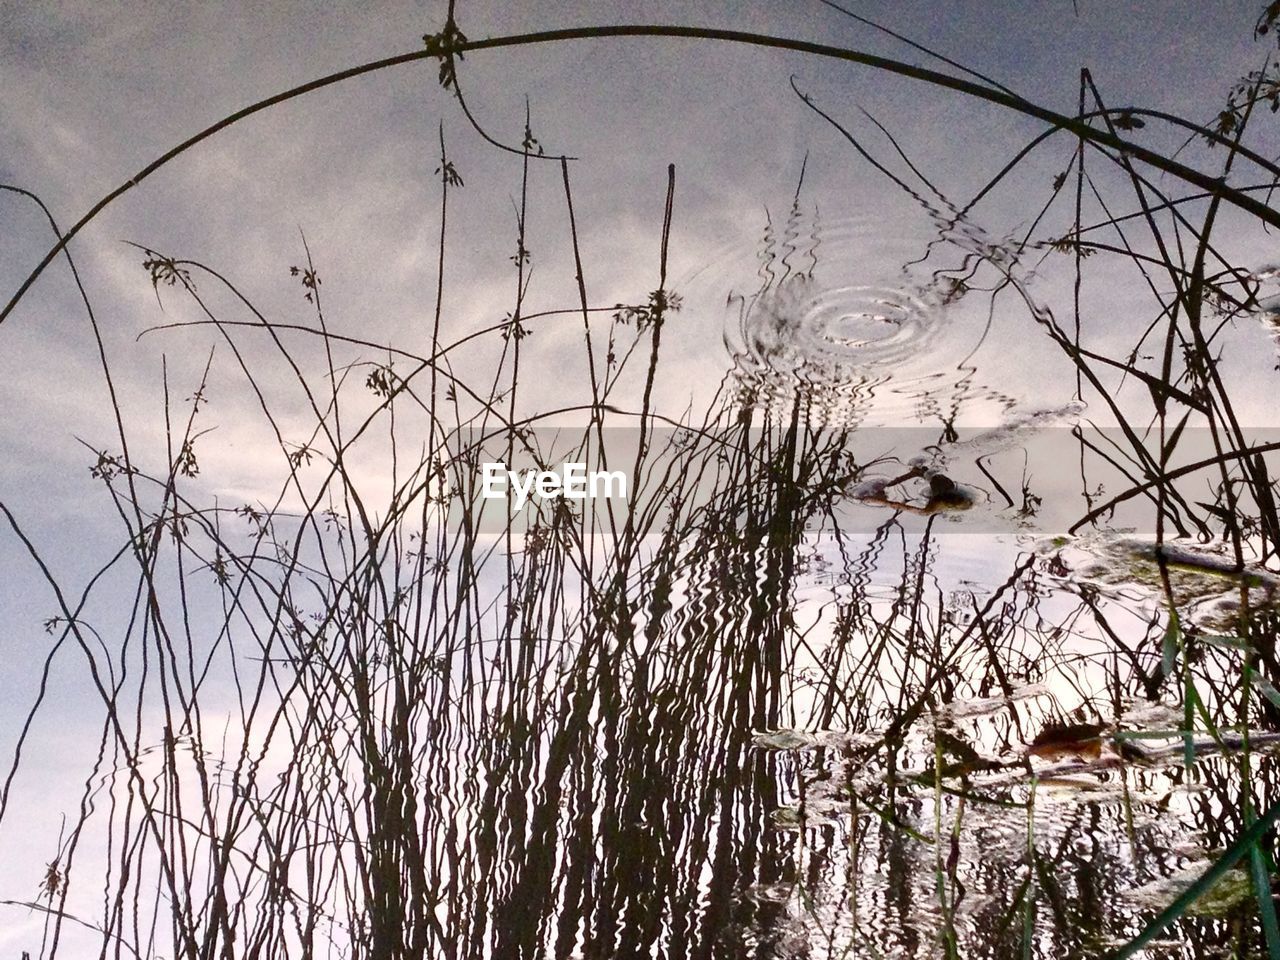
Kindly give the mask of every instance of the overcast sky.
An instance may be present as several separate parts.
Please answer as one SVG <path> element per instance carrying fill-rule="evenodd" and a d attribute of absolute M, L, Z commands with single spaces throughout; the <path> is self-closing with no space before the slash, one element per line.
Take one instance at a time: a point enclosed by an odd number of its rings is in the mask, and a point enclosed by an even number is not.
<path fill-rule="evenodd" d="M 962 203 L 1042 127 L 1026 117 L 872 69 L 780 52 L 688 40 L 612 39 L 474 52 L 460 65 L 462 85 L 477 117 L 500 140 L 519 142 L 527 97 L 534 133 L 549 152 L 569 152 L 588 296 L 595 305 L 638 301 L 655 286 L 667 163 L 677 167 L 670 273 L 687 304 L 668 342 L 660 393 L 676 412 L 728 370 L 725 299 L 754 277 L 766 218 L 784 219 L 805 163 L 804 216 L 821 212 L 829 283 L 885 288 L 931 234 L 922 209 L 869 167 L 832 128 L 797 101 L 789 79 L 900 171 L 903 167 L 862 109 L 889 128 L 917 167 L 949 198 Z M 439 131 L 466 186 L 452 193 L 444 320 L 446 340 L 499 320 L 513 306 L 514 203 L 520 192 L 520 159 L 484 144 L 436 79 L 436 64 L 424 60 L 332 86 L 262 113 L 209 139 L 115 201 L 71 245 L 99 319 L 129 431 L 152 469 L 163 456 L 162 361 L 175 403 L 190 395 L 217 336 L 207 329 L 138 335 L 161 323 L 198 318 L 190 304 L 170 290 L 158 304 L 133 242 L 215 267 L 274 319 L 302 324 L 315 320 L 289 267 L 304 261 L 303 234 L 322 278 L 329 328 L 411 351 L 424 350 L 435 296 Z M 2 3 L 0 18 L 0 180 L 39 193 L 63 227 L 169 147 L 242 106 L 327 73 L 417 48 L 443 21 L 443 5 Z M 1025 3 L 859 2 L 854 9 L 1064 114 L 1075 111 L 1082 64 L 1112 104 L 1141 104 L 1207 122 L 1236 78 L 1260 64 L 1274 43 L 1251 37 L 1258 3 L 1044 1 Z M 68 271 L 61 261 L 49 269 L 0 329 L 0 485 L 6 502 L 49 543 L 109 518 L 86 503 L 102 493 L 88 476 L 90 450 L 117 447 L 95 345 Z M 953 70 L 821 3 L 459 3 L 459 25 L 472 38 L 575 25 L 635 22 L 711 25 L 823 41 Z M 1074 379 L 1064 357 L 1016 310 L 998 315 L 976 363 L 976 383 L 1032 409 L 1064 403 Z M 212 372 L 202 479 L 214 495 L 247 498 L 264 483 L 248 391 L 225 349 Z M 577 301 L 558 164 L 533 164 L 527 229 L 533 269 L 526 310 L 572 307 Z M 1071 141 L 1060 138 L 1034 154 L 1022 171 L 974 213 L 993 238 L 1026 228 L 1071 155 Z M 532 379 L 530 401 L 561 402 L 583 386 L 579 328 L 559 321 L 540 324 L 526 343 L 530 363 L 556 374 Z M 0 195 L 0 290 L 13 291 L 48 247 L 49 229 L 32 203 Z M 956 312 L 912 360 L 927 372 L 945 370 L 976 346 L 984 317 L 977 305 Z M 1151 319 L 1125 313 L 1133 284 L 1103 289 L 1088 319 L 1100 341 L 1132 342 L 1134 325 Z M 1271 258 L 1252 232 L 1219 235 L 1250 266 Z M 1269 341 L 1255 330 L 1237 359 L 1265 372 L 1272 362 Z M 1066 273 L 1043 278 L 1044 300 L 1063 315 Z M 1241 394 L 1269 410 L 1269 391 L 1245 377 Z M 1150 127 L 1139 135 L 1172 150 L 1181 137 Z M 1218 160 L 1192 144 L 1182 157 L 1211 169 Z M 8 580 L 17 563 L 11 544 L 2 553 Z M 72 571 L 82 553 L 54 552 Z M 981 422 L 991 410 L 976 403 L 969 414 Z"/>
<path fill-rule="evenodd" d="M 672 258 L 676 278 L 701 268 L 699 292 L 723 297 L 743 270 L 752 271 L 765 211 L 784 214 L 805 156 L 807 197 L 828 223 L 858 223 L 861 242 L 910 243 L 927 224 L 790 91 L 788 77 L 884 154 L 860 107 L 884 123 L 947 196 L 964 200 L 1039 128 L 1034 121 L 911 81 L 847 64 L 706 42 L 629 39 L 587 41 L 471 54 L 462 65 L 462 84 L 479 118 L 500 140 L 519 141 L 527 96 L 535 134 L 550 152 L 570 152 L 590 296 L 604 305 L 653 289 L 666 164 L 678 167 Z M 147 404 L 161 353 L 205 355 L 213 334 L 135 337 L 163 319 L 130 241 L 214 265 L 257 302 L 288 304 L 306 318 L 286 269 L 301 259 L 303 231 L 322 275 L 334 326 L 407 348 L 421 346 L 434 289 L 439 124 L 466 187 L 455 195 L 446 321 L 455 332 L 509 310 L 519 159 L 484 146 L 436 80 L 434 63 L 418 62 L 331 87 L 253 117 L 181 157 L 109 208 L 74 244 L 129 403 Z M 0 46 L 0 180 L 38 192 L 64 226 L 170 146 L 242 106 L 325 73 L 416 48 L 442 22 L 442 5 L 24 4 L 4 4 Z M 1229 84 L 1270 49 L 1250 36 L 1257 3 L 1044 3 L 859 3 L 853 8 L 1058 111 L 1074 112 L 1082 64 L 1113 104 L 1139 103 L 1203 120 L 1213 117 Z M 30 460 L 81 454 L 65 442 L 69 423 L 88 441 L 103 431 L 101 379 L 67 270 L 52 268 L 0 331 L 0 403 L 30 409 L 1 426 Z M 472 38 L 572 25 L 640 21 L 712 25 L 819 40 L 940 67 L 923 55 L 819 3 L 608 3 L 459 4 L 459 25 Z M 531 302 L 543 306 L 573 305 L 557 167 L 536 163 L 530 189 Z M 12 290 L 46 247 L 48 230 L 31 204 L 9 196 L 0 201 L 0 288 Z M 1025 202 L 1070 156 L 1064 139 L 978 215 L 995 236 L 1032 215 Z M 691 355 L 718 344 L 723 315 L 685 317 Z M 850 282 L 879 282 L 851 271 Z"/>

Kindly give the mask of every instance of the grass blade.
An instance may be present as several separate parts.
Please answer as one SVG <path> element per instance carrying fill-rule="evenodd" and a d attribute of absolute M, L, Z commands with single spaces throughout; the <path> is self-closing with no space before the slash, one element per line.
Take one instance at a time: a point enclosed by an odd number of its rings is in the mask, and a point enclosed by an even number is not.
<path fill-rule="evenodd" d="M 1108 955 L 1107 960 L 1125 960 L 1136 955 L 1171 923 L 1180 918 L 1195 901 L 1206 892 L 1252 848 L 1256 848 L 1259 841 L 1266 832 L 1280 817 L 1280 802 L 1277 802 L 1235 840 L 1220 858 L 1163 911 L 1137 936 L 1113 953 Z"/>
<path fill-rule="evenodd" d="M 1278 924 L 1270 887 L 1270 875 L 1266 862 L 1266 858 L 1259 845 L 1255 842 L 1250 849 L 1250 862 L 1252 879 L 1259 907 L 1259 911 L 1270 960 L 1280 960 L 1280 928 Z"/>
<path fill-rule="evenodd" d="M 1167 677 L 1171 675 L 1176 665 L 1177 654 L 1181 646 L 1181 634 L 1179 617 L 1176 611 L 1171 606 L 1169 620 L 1162 641 L 1162 674 Z"/>
<path fill-rule="evenodd" d="M 1250 681 L 1252 686 L 1272 703 L 1280 708 L 1280 693 L 1270 681 L 1251 667 L 1247 667 Z"/>

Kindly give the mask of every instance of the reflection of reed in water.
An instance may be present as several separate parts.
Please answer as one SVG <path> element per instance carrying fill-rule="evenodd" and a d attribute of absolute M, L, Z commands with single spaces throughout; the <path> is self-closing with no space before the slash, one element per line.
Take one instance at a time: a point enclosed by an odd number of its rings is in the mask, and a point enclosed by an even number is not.
<path fill-rule="evenodd" d="M 634 506 L 609 538 L 569 511 L 548 512 L 527 535 L 483 538 L 473 520 L 432 530 L 418 504 L 440 464 L 426 451 L 383 512 L 366 511 L 336 419 L 341 382 L 329 360 L 334 418 L 315 407 L 333 466 L 302 518 L 245 506 L 249 533 L 224 536 L 220 510 L 184 513 L 194 460 L 170 458 L 168 476 L 145 478 L 166 496 L 152 526 L 127 530 L 144 569 L 123 647 L 143 649 L 142 678 L 98 688 L 107 712 L 99 763 L 113 749 L 110 804 L 87 792 L 71 845 L 105 821 L 106 848 L 120 853 L 102 885 L 76 884 L 101 891 L 101 952 L 134 942 L 181 957 L 315 955 L 330 948 L 354 958 L 854 956 L 923 956 L 945 945 L 950 956 L 1098 956 L 1096 933 L 1131 936 L 1135 918 L 1113 906 L 1134 875 L 1176 866 L 1192 827 L 1219 848 L 1240 832 L 1244 788 L 1267 810 L 1277 794 L 1276 766 L 1263 757 L 1251 770 L 1223 762 L 1181 771 L 1139 769 L 1055 810 L 1023 787 L 974 777 L 1053 720 L 1091 731 L 1133 695 L 1169 696 L 1156 622 L 1111 624 L 1107 599 L 1069 579 L 1061 555 L 1021 559 L 1007 582 L 943 596 L 933 516 L 915 540 L 891 517 L 863 544 L 834 515 L 853 468 L 809 429 L 814 420 L 853 424 L 906 400 L 912 413 L 952 427 L 968 401 L 1000 394 L 974 385 L 973 343 L 954 322 L 977 284 L 970 269 L 1008 256 L 970 230 L 962 265 L 915 282 L 912 265 L 873 265 L 865 231 L 847 251 L 802 218 L 797 202 L 778 237 L 769 225 L 755 293 L 738 296 L 732 349 L 754 405 L 790 412 L 787 426 L 769 417 L 758 432 L 716 408 L 668 471 L 650 451 L 635 467 L 672 507 L 669 527 Z M 1234 718 L 1238 674 L 1187 644 L 1178 680 L 1198 684 L 1209 723 Z M 208 749 L 196 696 L 219 712 L 207 677 L 215 657 L 233 672 L 240 710 L 224 762 Z M 753 749 L 753 731 L 825 727 L 812 763 Z M 814 528 L 837 544 L 829 598 L 798 591 Z M 506 398 L 514 442 L 520 335 L 501 337 L 516 358 L 478 403 L 488 415 Z M 70 866 L 61 849 L 45 875 L 51 915 L 62 921 Z M 1194 929 L 1193 943 L 1241 947 L 1238 917 Z M 435 364 L 426 435 L 463 429 L 459 383 L 448 386 L 454 421 L 437 422 Z M 155 717 L 161 699 L 166 721 L 162 750 L 139 746 L 144 716 Z M 385 402 L 353 434 L 390 417 L 389 373 L 368 382 Z M 57 616 L 98 666 L 77 606 Z M 215 617 L 191 628 L 198 568 Z M 1076 698 L 1064 707 L 1025 692 L 1054 684 Z M 931 474 L 930 500 L 956 496 L 947 477 Z M 601 396 L 582 442 L 603 441 Z M 296 483 L 306 448 L 290 451 L 286 492 Z M 692 477 L 713 490 L 707 505 L 691 506 Z M 660 323 L 653 322 L 649 384 L 657 367 Z M 975 697 L 994 707 L 967 729 Z M 1275 647 L 1275 624 L 1248 637 Z M 119 465 L 101 453 L 99 479 Z"/>

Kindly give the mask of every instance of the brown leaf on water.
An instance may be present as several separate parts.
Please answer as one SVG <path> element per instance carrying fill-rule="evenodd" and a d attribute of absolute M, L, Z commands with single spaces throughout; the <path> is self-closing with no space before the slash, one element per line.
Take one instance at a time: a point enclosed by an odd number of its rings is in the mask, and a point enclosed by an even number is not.
<path fill-rule="evenodd" d="M 1078 757 L 1085 759 L 1095 759 L 1099 757 L 1102 745 L 1102 735 L 1108 729 L 1106 725 L 1097 723 L 1076 723 L 1072 724 L 1053 724 L 1042 730 L 1029 744 L 1026 751 L 1028 755 L 1051 759 Z"/>

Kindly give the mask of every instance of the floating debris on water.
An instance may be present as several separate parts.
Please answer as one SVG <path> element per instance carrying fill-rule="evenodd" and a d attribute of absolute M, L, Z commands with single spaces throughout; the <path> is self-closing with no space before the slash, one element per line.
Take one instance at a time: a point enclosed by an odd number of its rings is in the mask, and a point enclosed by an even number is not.
<path fill-rule="evenodd" d="M 1237 868 L 1228 871 L 1188 908 L 1189 914 L 1207 917 L 1225 917 L 1241 906 L 1251 903 L 1254 895 L 1252 883 L 1246 870 Z M 1167 877 L 1153 880 L 1139 887 L 1124 892 L 1120 895 L 1128 901 L 1153 910 L 1162 910 L 1179 897 L 1214 865 L 1212 859 L 1192 864 Z"/>
<path fill-rule="evenodd" d="M 772 730 L 752 731 L 752 745 L 758 749 L 776 751 L 797 752 L 823 748 L 842 748 L 860 744 L 865 745 L 876 743 L 876 738 L 870 734 L 828 730 L 812 732 L 786 728 Z"/>
<path fill-rule="evenodd" d="M 1008 695 L 1001 695 L 955 700 L 938 708 L 937 715 L 940 719 L 966 719 L 989 715 L 1014 703 L 1032 698 L 1052 696 L 1048 687 L 1041 683 L 1022 685 L 1011 690 Z"/>

